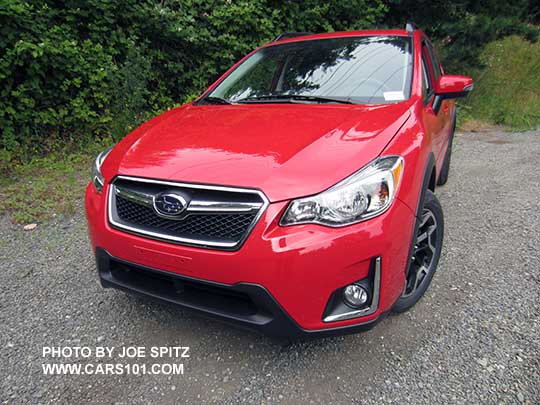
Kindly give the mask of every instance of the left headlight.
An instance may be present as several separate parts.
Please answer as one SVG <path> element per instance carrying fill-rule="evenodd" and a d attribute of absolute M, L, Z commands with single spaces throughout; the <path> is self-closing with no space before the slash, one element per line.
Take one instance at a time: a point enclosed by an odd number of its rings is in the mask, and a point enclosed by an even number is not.
<path fill-rule="evenodd" d="M 387 210 L 393 201 L 402 176 L 404 163 L 403 158 L 396 156 L 385 156 L 377 159 L 347 178 L 325 191 L 317 195 L 294 200 L 289 205 L 280 222 L 282 226 L 310 223 L 314 223 L 334 227 L 338 227 L 348 225 L 378 216 Z"/>
<path fill-rule="evenodd" d="M 103 176 L 101 172 L 101 167 L 106 158 L 111 151 L 113 147 L 111 147 L 97 155 L 92 168 L 92 181 L 97 191 L 98 191 L 100 194 L 104 186 L 105 181 Z"/>

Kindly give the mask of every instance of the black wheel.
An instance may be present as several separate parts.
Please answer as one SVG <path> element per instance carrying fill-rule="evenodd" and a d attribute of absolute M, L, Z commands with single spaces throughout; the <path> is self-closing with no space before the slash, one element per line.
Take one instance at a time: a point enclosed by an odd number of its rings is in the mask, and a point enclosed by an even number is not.
<path fill-rule="evenodd" d="M 441 186 L 447 183 L 449 175 L 451 160 L 452 148 L 456 123 L 455 118 L 454 121 L 451 135 L 450 136 L 448 147 L 445 156 L 441 170 L 438 178 L 437 185 Z"/>
<path fill-rule="evenodd" d="M 404 312 L 416 304 L 424 294 L 428 287 L 432 279 L 437 267 L 442 249 L 444 226 L 444 222 L 442 208 L 434 193 L 427 189 L 420 219 L 417 219 L 418 223 L 416 234 L 413 237 L 414 247 L 409 270 L 405 285 L 401 297 L 397 300 L 392 309 L 394 312 Z"/>

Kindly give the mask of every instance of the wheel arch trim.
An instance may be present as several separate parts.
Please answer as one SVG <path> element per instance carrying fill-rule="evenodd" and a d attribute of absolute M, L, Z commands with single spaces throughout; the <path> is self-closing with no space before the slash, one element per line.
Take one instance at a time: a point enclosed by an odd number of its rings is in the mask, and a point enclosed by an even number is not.
<path fill-rule="evenodd" d="M 411 242 L 409 250 L 409 258 L 410 258 L 414 249 L 414 239 L 418 229 L 418 219 L 420 218 L 421 212 L 425 198 L 426 193 L 428 189 L 434 191 L 436 183 L 436 172 L 435 157 L 432 151 L 428 156 L 424 171 L 421 189 L 415 212 L 415 218 Z M 407 277 L 409 273 L 410 267 L 410 260 L 407 261 L 407 266 L 405 270 L 405 276 Z M 434 177 L 435 181 L 432 180 Z"/>

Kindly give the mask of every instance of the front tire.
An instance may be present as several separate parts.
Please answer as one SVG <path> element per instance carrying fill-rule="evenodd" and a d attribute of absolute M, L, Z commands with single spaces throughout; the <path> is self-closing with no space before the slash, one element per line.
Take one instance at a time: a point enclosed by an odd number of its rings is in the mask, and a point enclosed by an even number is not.
<path fill-rule="evenodd" d="M 391 309 L 395 312 L 403 312 L 409 309 L 417 303 L 424 294 L 430 284 L 436 270 L 442 250 L 444 227 L 444 221 L 442 208 L 436 196 L 431 190 L 427 190 L 421 212 L 420 219 L 417 219 L 418 223 L 417 230 L 413 236 L 413 244 L 414 248 L 408 273 L 402 294 Z"/>

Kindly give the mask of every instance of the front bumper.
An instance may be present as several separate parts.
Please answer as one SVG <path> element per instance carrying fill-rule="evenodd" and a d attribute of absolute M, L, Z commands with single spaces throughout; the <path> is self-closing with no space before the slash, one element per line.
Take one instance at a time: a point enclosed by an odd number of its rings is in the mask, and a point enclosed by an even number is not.
<path fill-rule="evenodd" d="M 86 194 L 86 206 L 90 237 L 98 262 L 101 280 L 105 287 L 114 287 L 165 300 L 202 313 L 277 336 L 292 337 L 346 333 L 369 328 L 389 310 L 402 291 L 414 217 L 412 211 L 397 198 L 392 207 L 382 215 L 365 222 L 341 228 L 329 228 L 317 225 L 279 226 L 278 222 L 288 203 L 280 202 L 270 204 L 240 250 L 232 252 L 212 250 L 179 245 L 148 239 L 111 228 L 108 223 L 105 203 L 108 190 L 99 195 L 90 184 Z M 377 257 L 381 257 L 382 265 L 377 311 L 351 319 L 327 321 L 325 311 L 331 298 L 337 290 L 351 283 L 368 277 L 373 261 Z M 260 310 L 245 315 L 241 307 L 223 312 L 198 300 L 187 302 L 170 285 L 182 285 L 185 281 L 231 293 L 244 295 Z M 169 287 L 148 290 L 143 284 L 133 284 L 133 280 L 119 277 L 119 273 L 111 270 L 111 263 L 124 265 L 148 272 L 164 274 L 169 277 Z M 212 300 L 207 288 L 204 297 Z"/>
<path fill-rule="evenodd" d="M 259 331 L 266 335 L 286 339 L 298 339 L 329 336 L 364 331 L 372 328 L 382 317 L 357 325 L 316 330 L 307 330 L 298 325 L 263 286 L 250 283 L 239 283 L 231 285 L 199 280 L 152 268 L 135 264 L 113 257 L 104 249 L 96 248 L 96 261 L 101 285 L 105 288 L 114 288 L 152 299 L 173 304 L 208 317 L 236 325 L 243 328 Z"/>

